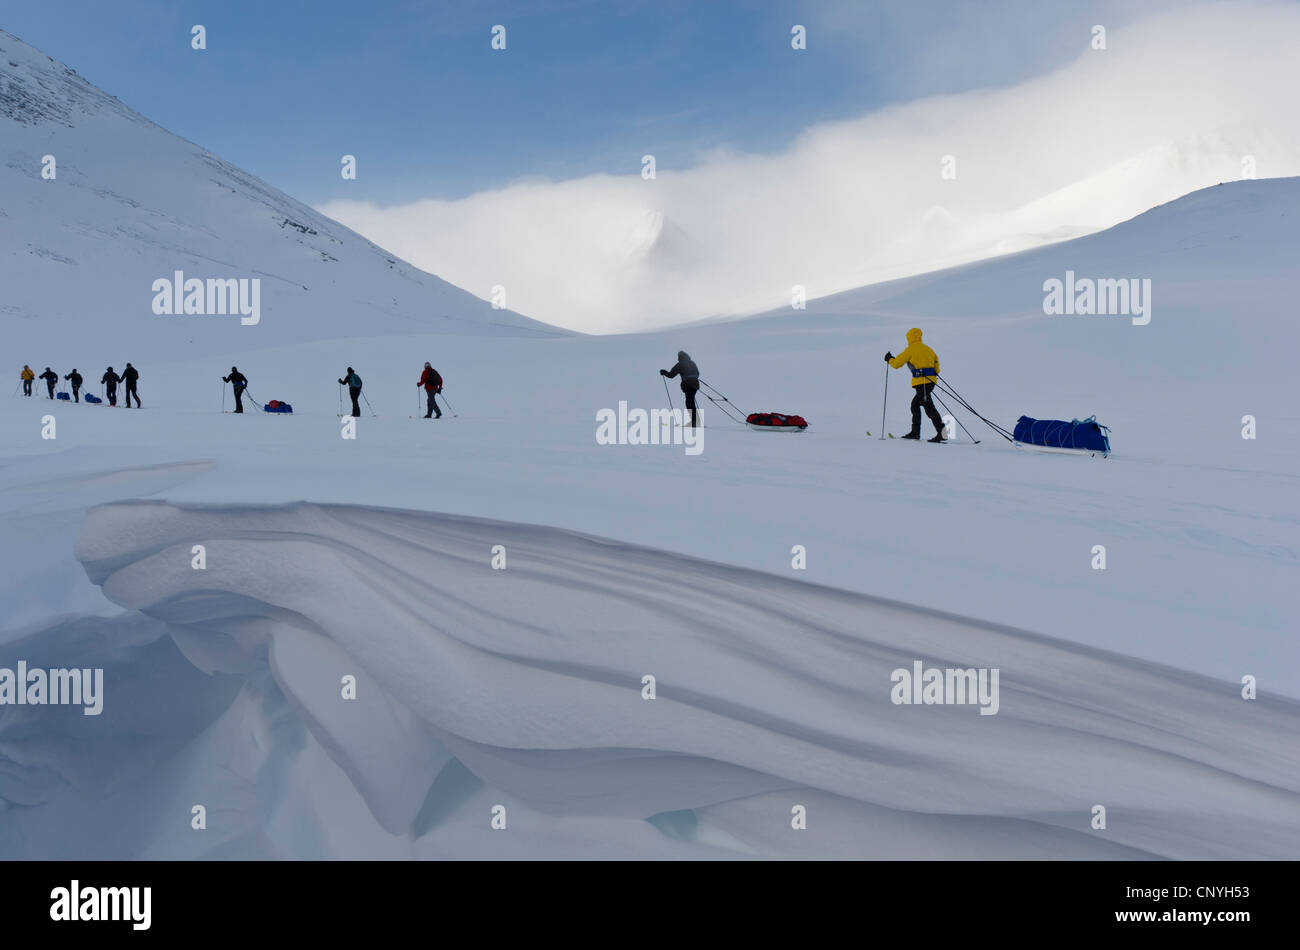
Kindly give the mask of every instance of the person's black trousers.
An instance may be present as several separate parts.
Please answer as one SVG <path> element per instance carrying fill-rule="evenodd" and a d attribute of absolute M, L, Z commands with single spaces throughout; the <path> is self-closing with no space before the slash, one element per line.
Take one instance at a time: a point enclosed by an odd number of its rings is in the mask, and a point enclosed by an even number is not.
<path fill-rule="evenodd" d="M 441 412 L 436 402 L 436 390 L 432 389 L 426 387 L 427 397 L 427 409 L 425 418 L 430 418 L 431 415 L 436 415 L 437 419 L 441 417 Z"/>
<path fill-rule="evenodd" d="M 934 383 L 924 383 L 913 387 L 914 395 L 911 404 L 911 433 L 919 435 L 921 424 L 920 420 L 922 408 L 936 429 L 937 433 L 943 433 L 944 424 L 941 416 L 933 403 L 931 395 L 935 385 Z"/>
<path fill-rule="evenodd" d="M 234 389 L 235 408 L 234 413 L 243 413 L 242 398 L 243 387 L 237 386 Z"/>
<path fill-rule="evenodd" d="M 125 406 L 129 408 L 131 404 L 131 400 L 134 395 L 137 409 L 141 407 L 135 383 L 128 383 L 126 387 L 125 402 Z"/>
<path fill-rule="evenodd" d="M 23 380 L 23 392 L 24 396 L 30 397 L 32 394 L 32 380 Z"/>
<path fill-rule="evenodd" d="M 112 406 L 116 406 L 117 398 L 116 386 L 108 386 L 106 390 L 106 397 L 111 407 Z"/>
<path fill-rule="evenodd" d="M 72 390 L 74 401 L 79 403 L 79 387 L 73 385 Z"/>
<path fill-rule="evenodd" d="M 686 408 L 690 411 L 690 425 L 695 428 L 698 424 L 698 420 L 696 404 L 696 395 L 699 388 L 699 384 L 698 380 L 691 380 L 683 379 L 681 386 L 685 401 Z"/>
<path fill-rule="evenodd" d="M 351 398 L 352 408 L 351 416 L 355 417 L 361 416 L 358 400 L 361 390 L 359 387 L 349 387 L 349 394 Z"/>
<path fill-rule="evenodd" d="M 47 380 L 48 396 L 49 399 L 55 399 L 55 381 Z"/>

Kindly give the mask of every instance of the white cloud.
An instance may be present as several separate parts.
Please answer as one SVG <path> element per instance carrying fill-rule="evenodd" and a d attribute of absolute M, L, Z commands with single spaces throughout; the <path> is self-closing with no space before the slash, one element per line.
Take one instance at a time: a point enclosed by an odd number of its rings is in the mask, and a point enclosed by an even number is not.
<path fill-rule="evenodd" d="M 1110 225 L 1196 188 L 1241 177 L 1243 155 L 1255 155 L 1259 178 L 1300 174 L 1300 129 L 1293 100 L 1300 83 L 1300 11 L 1291 6 L 1228 4 L 1181 10 L 1111 31 L 1107 51 L 1090 51 L 1084 26 L 1079 57 L 1056 72 L 1001 89 L 926 99 L 852 120 L 811 127 L 782 154 L 759 156 L 712 153 L 679 172 L 680 156 L 658 155 L 658 180 L 602 175 L 560 182 L 526 181 L 453 201 L 425 200 L 386 209 L 348 200 L 328 203 L 320 209 L 420 267 L 486 298 L 495 284 L 506 286 L 509 308 L 561 326 L 592 332 L 643 329 L 712 315 L 744 313 L 788 304 L 792 284 L 806 285 L 810 297 L 1008 251 Z M 941 180 L 940 159 L 955 155 L 957 180 Z"/>

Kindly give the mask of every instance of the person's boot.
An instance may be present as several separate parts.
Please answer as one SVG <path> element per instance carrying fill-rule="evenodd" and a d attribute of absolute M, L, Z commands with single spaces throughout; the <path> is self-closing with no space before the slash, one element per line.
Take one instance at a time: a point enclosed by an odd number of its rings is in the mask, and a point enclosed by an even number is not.
<path fill-rule="evenodd" d="M 934 437 L 928 440 L 929 442 L 934 443 L 945 443 L 946 441 L 942 430 L 939 430 Z"/>
<path fill-rule="evenodd" d="M 903 439 L 908 440 L 919 440 L 920 436 L 919 431 L 912 431 L 900 437 Z"/>

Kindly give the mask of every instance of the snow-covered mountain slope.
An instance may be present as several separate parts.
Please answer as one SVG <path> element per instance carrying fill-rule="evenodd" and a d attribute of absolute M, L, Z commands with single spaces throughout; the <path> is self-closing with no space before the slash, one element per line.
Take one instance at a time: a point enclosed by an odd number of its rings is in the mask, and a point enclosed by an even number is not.
<path fill-rule="evenodd" d="M 184 351 L 149 311 L 111 344 L 89 271 L 9 270 L 5 301 L 60 294 L 78 303 L 37 334 L 35 320 L 4 319 L 10 366 L 97 367 L 129 358 L 140 368 L 143 411 L 8 396 L 0 401 L 1 670 L 19 663 L 105 668 L 105 712 L 0 705 L 0 854 L 7 856 L 978 856 L 1296 856 L 1295 698 L 1300 698 L 1300 650 L 1295 637 L 1300 421 L 1287 393 L 1284 357 L 1300 345 L 1292 311 L 1300 184 L 1266 179 L 1198 191 L 1108 231 L 1034 251 L 812 302 L 807 309 L 641 336 L 545 336 L 467 319 L 430 326 L 418 305 L 350 323 L 345 302 L 293 309 L 282 327 L 229 325 Z M 883 362 L 913 324 L 940 353 L 944 376 L 995 421 L 1097 415 L 1113 429 L 1110 460 L 1025 455 L 962 413 L 981 445 L 879 442 Z M 759 434 L 734 424 L 706 400 L 701 446 L 598 444 L 597 412 L 682 403 L 657 375 L 683 347 L 740 409 L 802 412 L 813 426 L 800 436 Z M 1007 686 L 999 713 L 890 704 L 888 672 L 906 662 L 1001 669 Z M 1151 279 L 1151 318 L 1044 315 L 1044 281 L 1077 277 Z M 41 192 L 0 219 L 4 233 L 76 232 L 79 211 Z M 221 374 L 237 361 L 259 401 L 290 400 L 294 415 L 222 414 Z M 122 246 L 165 275 L 172 252 L 91 229 L 86 259 L 115 260 Z M 442 371 L 456 414 L 425 423 L 415 382 L 426 358 Z M 318 263 L 275 224 L 275 239 L 249 252 L 267 271 Z M 364 415 L 348 440 L 337 377 L 351 364 L 365 380 Z M 357 296 L 394 279 L 358 242 Z M 906 428 L 906 376 L 892 373 L 885 428 Z M 808 837 L 789 837 L 792 805 L 809 805 Z M 190 830 L 190 808 L 211 802 L 208 838 Z M 647 222 L 643 244 L 655 255 L 670 223 Z M 358 699 L 340 697 L 341 668 L 357 671 Z M 1113 816 L 1106 834 L 1087 824 L 1096 803 Z M 659 676 L 661 699 L 640 699 L 644 674 Z M 490 830 L 495 804 L 508 807 L 509 831 Z M 1243 676 L 1258 680 L 1259 699 L 1240 698 Z M 109 106 L 85 122 L 127 122 Z M 1242 416 L 1255 416 L 1258 438 L 1242 439 Z M 245 253 L 213 232 L 213 252 Z M 192 568 L 195 544 L 207 545 L 207 568 Z"/>
<path fill-rule="evenodd" d="M 59 341 L 74 324 L 84 365 L 115 364 L 138 355 L 175 356 L 197 347 L 233 349 L 362 334 L 370 336 L 392 333 L 553 334 L 560 332 L 491 305 L 394 257 L 356 234 L 207 151 L 154 125 L 59 63 L 0 30 L 0 272 L 5 290 L 0 305 L 10 357 L 25 361 L 27 348 Z M 178 270 L 188 279 L 260 279 L 260 323 L 244 326 L 238 315 L 156 315 L 154 280 L 172 280 Z M 99 353 L 110 345 L 126 356 Z"/>

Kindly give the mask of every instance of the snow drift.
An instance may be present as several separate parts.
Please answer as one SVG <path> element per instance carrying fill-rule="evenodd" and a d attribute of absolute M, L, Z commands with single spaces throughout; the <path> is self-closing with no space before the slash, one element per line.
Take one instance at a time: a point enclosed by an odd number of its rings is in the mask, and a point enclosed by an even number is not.
<path fill-rule="evenodd" d="M 389 834 L 404 834 L 411 854 L 437 847 L 464 854 L 469 828 L 489 826 L 491 800 L 524 805 L 505 830 L 559 840 L 566 820 L 609 820 L 613 827 L 646 828 L 680 854 L 887 857 L 1292 857 L 1300 847 L 1300 752 L 1291 740 L 1300 724 L 1300 706 L 1284 700 L 1243 701 L 1234 685 L 1022 632 L 810 584 L 552 529 L 396 510 L 303 504 L 269 508 L 136 502 L 95 508 L 77 548 L 88 576 L 141 623 L 163 624 L 191 663 L 223 683 L 242 680 L 235 707 L 264 674 L 284 700 L 277 715 L 298 720 Z M 974 706 L 898 705 L 891 701 L 891 672 L 918 662 L 928 667 L 999 668 L 1002 693 L 996 715 L 982 716 Z M 205 837 L 190 833 L 184 814 L 156 817 L 152 855 L 241 854 L 223 840 L 254 803 L 212 787 L 198 798 L 222 818 Z M 109 678 L 103 720 L 112 730 L 143 703 L 157 716 L 189 722 L 211 715 L 211 686 L 160 704 Z M 443 776 L 464 769 L 490 789 L 476 814 L 455 814 Z M 272 776 L 258 776 L 258 800 L 273 798 L 309 761 L 301 743 Z M 808 808 L 808 834 L 789 827 L 795 805 Z M 1090 828 L 1094 805 L 1106 806 L 1106 830 Z M 344 676 L 357 677 L 356 700 L 341 697 Z M 195 544 L 206 548 L 206 570 L 191 566 Z M 657 699 L 642 698 L 646 675 L 656 678 Z M 496 545 L 504 546 L 506 569 L 490 565 Z M 297 854 L 285 838 L 271 846 L 275 854 Z M 597 853 L 632 854 L 606 840 Z M 569 838 L 561 852 L 589 853 Z M 67 795 L 88 794 L 71 781 Z"/>

